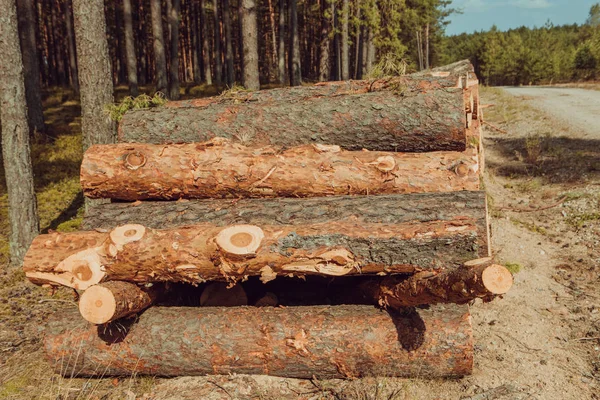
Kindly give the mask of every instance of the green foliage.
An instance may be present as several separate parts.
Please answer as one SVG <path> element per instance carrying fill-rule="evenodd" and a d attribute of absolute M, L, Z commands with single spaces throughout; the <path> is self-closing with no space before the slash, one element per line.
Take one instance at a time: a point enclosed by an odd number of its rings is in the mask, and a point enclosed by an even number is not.
<path fill-rule="evenodd" d="M 127 111 L 134 109 L 144 109 L 164 105 L 167 101 L 163 93 L 158 92 L 151 96 L 144 94 L 137 97 L 127 96 L 119 103 L 110 104 L 105 106 L 105 112 L 107 113 L 111 120 L 119 122 Z"/>
<path fill-rule="evenodd" d="M 575 55 L 574 65 L 575 69 L 582 70 L 594 71 L 597 67 L 598 61 L 593 51 L 592 50 L 591 43 L 587 42 L 580 46 Z"/>
<path fill-rule="evenodd" d="M 522 265 L 518 263 L 508 262 L 503 265 L 514 275 L 521 271 L 522 269 Z"/>

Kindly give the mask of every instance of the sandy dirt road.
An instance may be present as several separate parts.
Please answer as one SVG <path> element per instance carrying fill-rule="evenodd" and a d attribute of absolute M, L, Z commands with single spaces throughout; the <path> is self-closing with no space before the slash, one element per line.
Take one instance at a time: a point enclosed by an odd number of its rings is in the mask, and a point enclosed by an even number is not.
<path fill-rule="evenodd" d="M 582 137 L 590 137 L 600 138 L 600 91 L 572 88 L 544 87 L 505 87 L 504 90 L 515 96 L 522 96 L 534 106 L 560 120 L 573 126 L 573 133 L 582 135 Z"/>

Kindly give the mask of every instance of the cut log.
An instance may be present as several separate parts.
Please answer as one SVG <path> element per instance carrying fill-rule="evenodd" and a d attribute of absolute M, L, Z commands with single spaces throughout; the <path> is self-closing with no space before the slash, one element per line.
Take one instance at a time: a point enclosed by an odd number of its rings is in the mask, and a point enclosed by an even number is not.
<path fill-rule="evenodd" d="M 512 274 L 504 267 L 493 263 L 490 257 L 465 263 L 464 267 L 438 272 L 421 272 L 406 278 L 395 276 L 386 277 L 380 282 L 365 282 L 359 285 L 362 296 L 377 299 L 379 304 L 384 307 L 399 308 L 429 304 L 448 303 L 464 304 L 481 297 L 487 301 L 498 295 L 505 294 L 511 288 L 513 281 Z"/>
<path fill-rule="evenodd" d="M 167 376 L 218 374 L 256 374 L 300 378 L 350 378 L 366 376 L 441 377 L 468 375 L 473 371 L 473 345 L 471 319 L 467 306 L 434 306 L 427 310 L 383 311 L 370 306 L 313 306 L 278 308 L 269 307 L 197 308 L 153 307 L 141 315 L 138 321 L 125 327 L 95 326 L 85 323 L 72 311 L 54 314 L 45 331 L 44 347 L 51 364 L 58 373 L 83 377 L 146 375 Z"/>
<path fill-rule="evenodd" d="M 286 148 L 309 144 L 338 145 L 347 150 L 401 151 L 410 152 L 447 151 L 464 151 L 466 147 L 466 107 L 461 87 L 447 87 L 436 80 L 445 78 L 422 77 L 418 80 L 403 77 L 384 80 L 382 84 L 364 81 L 356 91 L 354 81 L 347 84 L 352 90 L 340 93 L 339 86 L 331 85 L 276 89 L 251 93 L 235 94 L 231 97 L 204 98 L 185 103 L 168 103 L 164 106 L 141 110 L 133 110 L 125 114 L 119 126 L 119 141 L 157 144 L 203 142 L 218 137 L 232 139 L 244 145 Z"/>
<path fill-rule="evenodd" d="M 113 281 L 95 285 L 88 288 L 81 296 L 79 302 L 79 310 L 84 319 L 94 324 L 105 324 L 118 319 L 136 314 L 152 305 L 160 292 L 156 285 L 143 289 L 132 283 L 119 281 Z"/>
<path fill-rule="evenodd" d="M 471 238 L 471 249 L 458 250 L 441 243 L 437 250 L 428 250 L 418 242 L 406 243 L 404 248 L 395 247 L 389 251 L 380 247 L 381 261 L 427 265 L 436 265 L 436 255 L 451 265 L 459 266 L 470 260 L 490 256 L 489 247 L 486 199 L 485 192 L 464 192 L 397 195 L 363 196 L 339 196 L 323 198 L 295 199 L 289 198 L 275 199 L 201 200 L 170 202 L 112 203 L 90 208 L 85 216 L 82 228 L 88 230 L 96 229 L 106 231 L 125 224 L 138 224 L 155 229 L 175 228 L 193 224 L 211 224 L 220 227 L 242 224 L 293 227 L 312 224 L 326 227 L 344 221 L 353 223 L 357 226 L 377 224 L 415 226 L 437 222 L 474 221 L 478 234 Z M 375 244 L 365 242 L 361 247 L 369 248 Z"/>
<path fill-rule="evenodd" d="M 388 222 L 370 223 L 352 219 L 302 225 L 236 225 L 223 227 L 207 223 L 164 230 L 154 230 L 138 224 L 127 224 L 106 232 L 90 231 L 41 235 L 34 240 L 25 258 L 23 267 L 27 277 L 36 284 L 57 284 L 79 289 L 84 289 L 103 280 L 119 280 L 138 283 L 165 281 L 197 284 L 205 281 L 222 280 L 233 282 L 260 275 L 264 282 L 279 276 L 302 276 L 309 274 L 332 276 L 410 272 L 452 267 L 465 261 L 466 257 L 479 252 L 485 233 L 478 229 L 477 220 L 462 216 L 451 220 L 392 224 Z M 79 274 L 63 267 L 68 263 L 87 273 Z M 87 262 L 91 256 L 95 263 Z"/>
<path fill-rule="evenodd" d="M 463 152 L 406 153 L 341 151 L 339 146 L 311 145 L 297 147 L 278 154 L 271 148 L 253 149 L 220 138 L 201 144 L 159 145 L 139 144 L 94 145 L 85 154 L 81 169 L 81 181 L 85 195 L 92 198 L 109 198 L 123 200 L 244 197 L 310 197 L 353 194 L 381 194 L 478 190 L 480 183 L 477 148 L 471 148 Z"/>

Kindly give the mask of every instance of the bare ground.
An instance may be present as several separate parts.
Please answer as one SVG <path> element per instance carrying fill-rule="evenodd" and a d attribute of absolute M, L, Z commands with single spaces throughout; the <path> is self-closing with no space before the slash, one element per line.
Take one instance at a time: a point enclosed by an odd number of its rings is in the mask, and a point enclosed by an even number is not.
<path fill-rule="evenodd" d="M 507 132 L 503 133 L 490 128 L 485 131 L 487 168 L 485 182 L 488 191 L 493 230 L 493 247 L 497 258 L 515 271 L 515 287 L 504 299 L 485 304 L 476 302 L 472 307 L 476 346 L 474 375 L 456 380 L 397 379 L 362 379 L 351 381 L 294 380 L 259 376 L 222 376 L 168 379 L 141 378 L 86 380 L 60 378 L 52 373 L 40 351 L 40 333 L 45 316 L 59 308 L 76 306 L 70 293 L 64 289 L 51 299 L 44 291 L 25 282 L 21 273 L 5 273 L 0 279 L 0 398 L 20 399 L 37 398 L 60 399 L 284 399 L 458 399 L 598 399 L 600 395 L 600 203 L 600 136 L 586 130 L 586 124 L 573 128 L 573 114 L 565 107 L 550 111 L 537 92 L 511 95 L 498 89 L 484 90 L 483 102 L 496 105 L 485 109 L 486 119 Z"/>

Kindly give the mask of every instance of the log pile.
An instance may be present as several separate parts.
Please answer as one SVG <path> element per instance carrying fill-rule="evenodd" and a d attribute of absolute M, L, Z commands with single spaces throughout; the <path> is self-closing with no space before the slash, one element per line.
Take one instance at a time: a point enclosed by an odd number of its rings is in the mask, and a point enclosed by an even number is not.
<path fill-rule="evenodd" d="M 65 286 L 81 292 L 79 310 L 54 316 L 47 326 L 45 344 L 49 359 L 62 370 L 76 371 L 79 376 L 149 374 L 167 376 L 218 373 L 262 373 L 288 377 L 429 376 L 460 376 L 472 372 L 473 347 L 470 318 L 466 304 L 478 298 L 488 301 L 509 291 L 513 276 L 491 258 L 486 198 L 479 184 L 484 164 L 477 80 L 468 61 L 441 68 L 407 76 L 368 81 L 339 82 L 255 92 L 231 92 L 212 98 L 172 102 L 163 107 L 127 113 L 119 126 L 119 144 L 93 146 L 84 154 L 80 180 L 86 197 L 113 200 L 87 210 L 81 232 L 42 234 L 33 241 L 24 262 L 25 275 L 36 285 Z M 71 357 L 79 347 L 86 350 Z"/>

